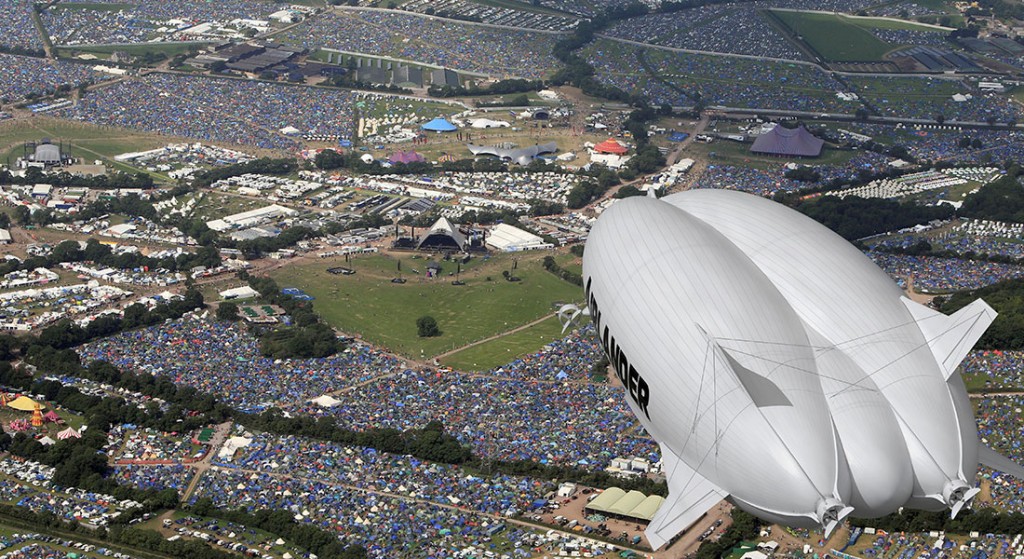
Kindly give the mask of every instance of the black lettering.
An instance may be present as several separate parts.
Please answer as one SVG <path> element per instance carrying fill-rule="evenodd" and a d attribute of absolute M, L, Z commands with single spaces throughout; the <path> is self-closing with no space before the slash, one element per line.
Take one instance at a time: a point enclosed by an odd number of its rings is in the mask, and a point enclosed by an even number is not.
<path fill-rule="evenodd" d="M 650 418 L 648 410 L 649 398 L 649 388 L 647 384 L 639 374 L 637 374 L 637 393 L 635 400 L 645 415 Z"/>
<path fill-rule="evenodd" d="M 628 366 L 628 390 L 631 397 L 634 401 L 638 402 L 638 395 L 637 391 L 638 387 L 638 380 L 639 374 L 633 366 Z"/>
<path fill-rule="evenodd" d="M 611 333 L 608 326 L 602 324 L 602 317 L 596 298 L 591 290 L 592 284 L 592 278 L 588 278 L 585 289 L 587 301 L 590 309 L 592 321 L 600 335 L 600 343 L 610 363 L 614 368 L 617 376 L 622 383 L 629 396 L 646 416 L 650 418 L 648 409 L 650 397 L 649 386 L 634 366 L 630 364 L 628 358 Z"/>

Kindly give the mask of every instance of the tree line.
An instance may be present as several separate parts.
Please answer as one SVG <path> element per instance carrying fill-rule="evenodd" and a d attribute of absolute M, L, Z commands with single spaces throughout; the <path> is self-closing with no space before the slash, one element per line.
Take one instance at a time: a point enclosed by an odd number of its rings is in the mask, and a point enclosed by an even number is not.
<path fill-rule="evenodd" d="M 313 311 L 311 302 L 298 300 L 283 293 L 277 283 L 271 278 L 246 275 L 249 286 L 260 293 L 261 298 L 268 303 L 282 307 L 292 319 L 292 326 L 274 328 L 270 327 L 256 328 L 261 353 L 265 356 L 281 359 L 288 358 L 320 358 L 335 354 L 344 347 L 330 326 L 322 322 L 321 317 Z"/>

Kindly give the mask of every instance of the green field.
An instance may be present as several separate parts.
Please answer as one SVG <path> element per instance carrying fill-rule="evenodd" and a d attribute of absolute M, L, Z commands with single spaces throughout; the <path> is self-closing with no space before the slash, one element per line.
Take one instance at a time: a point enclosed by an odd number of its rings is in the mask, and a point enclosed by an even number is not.
<path fill-rule="evenodd" d="M 90 46 L 86 45 L 70 47 L 57 47 L 57 56 L 62 57 L 71 57 L 76 53 L 87 53 L 107 58 L 114 52 L 122 52 L 136 56 L 141 56 L 148 53 L 157 54 L 163 54 L 170 58 L 180 54 L 189 54 L 210 42 L 188 42 L 186 43 L 142 43 L 135 45 Z"/>
<path fill-rule="evenodd" d="M 903 29 L 929 31 L 934 29 L 908 22 L 902 22 L 873 18 L 853 18 L 845 15 L 811 12 L 799 12 L 774 10 L 769 12 L 785 25 L 793 34 L 798 36 L 824 59 L 836 62 L 868 62 L 881 60 L 884 55 L 898 46 L 884 42 L 873 34 L 869 29 Z"/>
<path fill-rule="evenodd" d="M 477 259 L 462 275 L 465 286 L 452 286 L 447 274 L 455 269 L 454 263 L 443 262 L 442 278 L 425 280 L 426 257 L 401 254 L 402 272 L 407 284 L 397 285 L 390 281 L 397 273 L 397 261 L 389 255 L 371 255 L 356 257 L 348 265 L 340 258 L 327 259 L 306 264 L 287 266 L 271 274 L 281 287 L 298 287 L 315 297 L 314 308 L 330 324 L 349 334 L 358 335 L 375 344 L 414 358 L 428 358 L 513 329 L 553 312 L 557 303 L 582 300 L 582 288 L 561 280 L 541 267 L 542 254 L 519 254 L 516 274 L 523 281 L 509 282 L 503 279 L 502 272 L 511 269 L 513 256 L 500 254 L 485 261 Z M 433 315 L 443 333 L 435 338 L 418 338 L 415 322 L 422 315 Z M 351 276 L 333 275 L 326 272 L 327 267 L 351 266 L 357 273 Z M 538 349 L 550 340 L 541 340 L 539 333 L 534 344 L 522 343 L 516 347 L 523 353 Z"/>
<path fill-rule="evenodd" d="M 45 117 L 36 116 L 31 121 L 19 120 L 6 122 L 0 125 L 0 157 L 0 161 L 8 160 L 12 162 L 22 154 L 22 144 L 29 141 L 36 142 L 48 137 L 53 143 L 64 142 L 73 156 L 82 158 L 88 164 L 97 159 L 101 159 L 114 168 L 128 172 L 136 172 L 140 170 L 125 164 L 113 161 L 113 156 L 130 151 L 139 151 L 159 147 L 173 140 L 156 136 L 68 121 L 62 121 Z M 167 176 L 157 173 L 149 173 L 157 180 L 167 180 Z"/>
<path fill-rule="evenodd" d="M 465 349 L 440 360 L 441 364 L 462 371 L 487 371 L 505 364 L 521 356 L 535 352 L 539 348 L 562 337 L 562 325 L 556 317 L 550 317 L 541 322 L 521 330 Z"/>

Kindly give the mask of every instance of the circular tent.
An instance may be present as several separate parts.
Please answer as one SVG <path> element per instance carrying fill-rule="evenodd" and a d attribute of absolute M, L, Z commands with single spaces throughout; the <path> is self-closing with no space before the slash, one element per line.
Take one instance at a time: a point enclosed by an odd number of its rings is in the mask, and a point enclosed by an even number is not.
<path fill-rule="evenodd" d="M 20 411 L 30 412 L 35 410 L 38 404 L 33 400 L 25 396 L 21 396 L 7 404 L 10 407 Z"/>
<path fill-rule="evenodd" d="M 454 131 L 458 128 L 455 125 L 443 118 L 438 117 L 420 127 L 422 130 L 438 132 L 449 132 Z"/>
<path fill-rule="evenodd" d="M 609 139 L 595 146 L 594 150 L 599 153 L 622 155 L 628 151 L 627 148 L 612 138 Z"/>

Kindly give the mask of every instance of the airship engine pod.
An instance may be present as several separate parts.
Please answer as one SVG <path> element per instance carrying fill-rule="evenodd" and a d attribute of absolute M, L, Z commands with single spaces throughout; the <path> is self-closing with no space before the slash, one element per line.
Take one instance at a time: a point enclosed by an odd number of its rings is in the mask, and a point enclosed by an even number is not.
<path fill-rule="evenodd" d="M 601 215 L 588 237 L 583 264 L 587 310 L 634 413 L 659 444 L 671 494 L 646 531 L 654 548 L 660 547 L 723 498 L 768 521 L 801 527 L 821 526 L 828 534 L 847 516 L 878 517 L 904 507 L 957 512 L 977 495 L 974 481 L 979 461 L 1005 472 L 1024 477 L 1024 469 L 979 443 L 965 387 L 956 368 L 997 314 L 981 299 L 948 316 L 907 299 L 891 279 L 849 243 L 809 218 L 773 201 L 733 191 L 698 189 L 658 199 L 637 197 L 620 200 Z M 582 311 L 567 305 L 562 314 Z"/>

